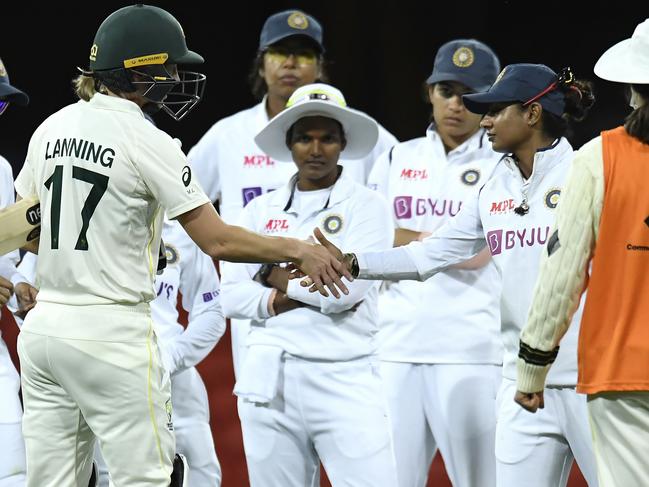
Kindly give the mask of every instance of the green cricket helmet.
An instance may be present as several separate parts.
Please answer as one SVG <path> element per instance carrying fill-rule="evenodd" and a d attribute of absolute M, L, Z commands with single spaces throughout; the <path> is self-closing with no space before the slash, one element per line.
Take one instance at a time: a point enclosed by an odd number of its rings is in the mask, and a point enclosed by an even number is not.
<path fill-rule="evenodd" d="M 94 77 L 112 91 L 127 92 L 139 91 L 155 108 L 164 110 L 175 119 L 180 121 L 201 99 L 206 78 L 204 74 L 187 71 L 175 71 L 170 65 L 204 63 L 203 57 L 187 48 L 184 32 L 180 24 L 169 12 L 154 6 L 139 4 L 119 9 L 107 17 L 100 26 L 95 36 L 90 52 L 90 69 Z"/>

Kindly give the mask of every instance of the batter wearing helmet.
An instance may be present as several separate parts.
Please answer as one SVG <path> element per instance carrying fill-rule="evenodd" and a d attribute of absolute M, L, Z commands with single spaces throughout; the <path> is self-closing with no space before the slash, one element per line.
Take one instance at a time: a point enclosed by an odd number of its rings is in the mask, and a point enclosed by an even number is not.
<path fill-rule="evenodd" d="M 23 423 L 27 460 L 27 486 L 32 487 L 84 485 L 88 482 L 95 439 L 99 441 L 114 483 L 120 486 L 169 486 L 174 454 L 173 423 L 169 416 L 170 384 L 162 364 L 148 304 L 155 296 L 154 283 L 164 212 L 171 219 L 177 219 L 192 239 L 212 258 L 260 262 L 294 261 L 333 294 L 347 290 L 335 273 L 342 267 L 321 248 L 295 239 L 263 237 L 222 221 L 197 182 L 182 151 L 172 138 L 149 123 L 142 113 L 160 109 L 179 120 L 200 101 L 202 75 L 177 71 L 177 64 L 200 64 L 204 58 L 187 48 L 181 26 L 173 16 L 160 8 L 139 4 L 117 10 L 100 25 L 90 51 L 90 69 L 76 80 L 77 93 L 84 100 L 61 109 L 39 125 L 29 144 L 26 161 L 15 183 L 19 197 L 38 196 L 43 214 L 37 273 L 40 287 L 37 303 L 26 319 L 19 340 L 25 413 Z M 182 485 L 180 468 L 172 476 L 173 485 Z"/>

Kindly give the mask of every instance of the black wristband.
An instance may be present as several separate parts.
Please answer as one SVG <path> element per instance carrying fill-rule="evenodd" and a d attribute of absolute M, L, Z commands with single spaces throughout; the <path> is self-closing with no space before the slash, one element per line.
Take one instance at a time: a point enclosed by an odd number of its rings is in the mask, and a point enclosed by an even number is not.
<path fill-rule="evenodd" d="M 348 253 L 344 254 L 344 261 L 349 263 L 350 271 L 352 275 L 352 277 L 357 278 L 359 274 L 360 269 L 359 268 L 358 260 L 356 254 L 352 253 Z"/>
<path fill-rule="evenodd" d="M 268 263 L 262 265 L 257 273 L 253 279 L 260 283 L 266 287 L 272 287 L 267 280 L 276 264 Z"/>

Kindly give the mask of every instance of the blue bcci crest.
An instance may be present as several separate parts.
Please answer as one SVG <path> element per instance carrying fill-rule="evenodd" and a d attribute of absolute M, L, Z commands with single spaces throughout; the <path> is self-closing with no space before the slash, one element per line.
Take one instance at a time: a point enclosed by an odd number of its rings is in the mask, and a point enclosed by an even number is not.
<path fill-rule="evenodd" d="M 177 263 L 179 254 L 178 253 L 177 249 L 171 245 L 165 243 L 165 251 L 166 255 L 167 265 L 169 265 Z"/>
<path fill-rule="evenodd" d="M 561 195 L 561 190 L 559 189 L 553 189 L 546 193 L 545 200 L 545 204 L 548 208 L 553 209 L 555 209 L 559 201 L 560 193 Z"/>
<path fill-rule="evenodd" d="M 330 215 L 325 218 L 323 223 L 323 227 L 326 232 L 330 234 L 336 234 L 342 229 L 343 223 L 342 217 L 338 215 Z"/>
<path fill-rule="evenodd" d="M 472 186 L 478 183 L 480 176 L 480 171 L 476 169 L 470 169 L 462 173 L 461 178 L 462 182 L 467 185 Z"/>

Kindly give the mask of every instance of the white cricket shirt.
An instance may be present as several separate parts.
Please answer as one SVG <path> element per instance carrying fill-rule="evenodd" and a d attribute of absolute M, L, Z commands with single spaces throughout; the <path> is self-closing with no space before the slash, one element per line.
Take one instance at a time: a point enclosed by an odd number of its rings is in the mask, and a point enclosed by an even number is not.
<path fill-rule="evenodd" d="M 376 351 L 378 282 L 357 280 L 347 284 L 350 293 L 337 299 L 331 295 L 327 298 L 301 287 L 297 279 L 289 281 L 287 296 L 309 305 L 270 317 L 268 310 L 268 302 L 271 290 L 252 279 L 261 265 L 224 262 L 222 269 L 222 302 L 226 315 L 236 318 L 251 319 L 251 331 L 247 338 L 247 346 L 270 345 L 296 356 L 314 359 L 347 360 L 372 354 Z M 387 205 L 380 195 L 347 178 L 342 177 L 326 191 L 308 192 L 297 192 L 295 178 L 276 191 L 253 200 L 243 211 L 239 223 L 250 230 L 267 235 L 284 236 L 305 239 L 311 236 L 314 228 L 318 226 L 332 242 L 342 248 L 359 248 L 367 250 L 381 250 L 391 247 L 393 236 Z"/>
<path fill-rule="evenodd" d="M 155 296 L 154 283 L 164 211 L 172 219 L 209 201 L 194 177 L 184 154 L 173 139 L 147 121 L 139 107 L 133 101 L 97 93 L 89 102 L 81 101 L 63 108 L 44 121 L 33 134 L 24 165 L 15 183 L 18 194 L 23 197 L 37 196 L 41 202 L 42 224 L 37 272 L 40 284 L 39 301 L 72 305 L 132 304 L 152 301 Z"/>
<path fill-rule="evenodd" d="M 500 334 L 500 279 L 494 263 L 490 263 L 478 270 L 451 269 L 437 274 L 425 281 L 386 281 L 379 295 L 380 327 L 379 338 L 381 359 L 389 361 L 425 363 L 480 363 L 501 364 L 503 352 Z M 493 152 L 482 129 L 458 147 L 447 154 L 440 136 L 431 125 L 425 136 L 399 144 L 378 159 L 367 183 L 384 195 L 391 205 L 395 227 L 420 232 L 433 232 L 458 213 L 464 201 L 476 197 L 480 188 L 490 176 L 501 156 Z"/>
<path fill-rule="evenodd" d="M 519 346 L 519 335 L 526 322 L 539 269 L 541 254 L 546 251 L 546 244 L 554 223 L 556 206 L 573 158 L 573 149 L 565 138 L 561 138 L 550 147 L 536 153 L 533 172 L 526 181 L 511 157 L 503 157 L 490 180 L 485 184 L 477 198 L 466 201 L 460 213 L 429 238 L 383 253 L 358 254 L 361 276 L 371 278 L 396 276 L 400 278 L 425 279 L 449 266 L 475 256 L 487 243 L 502 280 L 501 316 L 504 347 L 503 373 L 508 379 L 516 380 L 516 363 Z M 573 318 L 574 324 L 561 342 L 561 350 L 547 378 L 548 385 L 571 386 L 576 385 L 578 328 L 584 299 Z M 514 210 L 523 200 L 526 195 L 530 211 L 524 215 L 517 215 Z"/>

